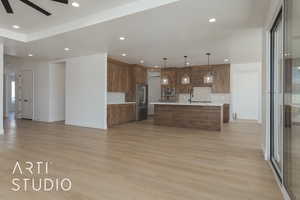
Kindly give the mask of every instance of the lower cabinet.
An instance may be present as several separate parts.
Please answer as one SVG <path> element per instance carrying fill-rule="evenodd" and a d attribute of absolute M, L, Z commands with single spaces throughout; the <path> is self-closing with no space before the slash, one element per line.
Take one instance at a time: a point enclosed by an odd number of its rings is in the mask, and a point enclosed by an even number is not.
<path fill-rule="evenodd" d="M 223 107 L 223 122 L 225 123 L 229 123 L 230 117 L 230 105 L 228 104 L 224 104 Z"/>
<path fill-rule="evenodd" d="M 109 104 L 107 107 L 107 123 L 108 127 L 113 127 L 113 126 L 122 124 L 136 120 L 136 104 Z"/>

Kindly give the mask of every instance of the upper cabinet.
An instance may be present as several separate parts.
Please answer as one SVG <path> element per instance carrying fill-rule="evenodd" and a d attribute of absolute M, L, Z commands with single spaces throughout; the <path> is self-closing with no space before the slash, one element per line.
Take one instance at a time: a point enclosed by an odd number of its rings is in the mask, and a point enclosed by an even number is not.
<path fill-rule="evenodd" d="M 107 80 L 107 86 L 108 92 L 118 92 L 125 93 L 126 99 L 126 101 L 135 101 L 135 92 L 136 84 L 146 84 L 147 82 L 147 71 L 145 67 L 138 65 L 132 65 L 125 63 L 112 59 L 108 59 Z"/>
<path fill-rule="evenodd" d="M 209 72 L 210 70 L 211 69 L 206 66 L 194 66 L 196 67 L 192 67 L 192 73 L 191 80 L 193 87 L 212 87 L 212 84 L 210 84 L 204 83 L 204 78 Z"/>
<path fill-rule="evenodd" d="M 147 71 L 145 67 L 138 65 L 134 65 L 132 66 L 133 70 L 133 79 L 135 80 L 135 84 L 147 84 Z"/>
<path fill-rule="evenodd" d="M 108 61 L 107 79 L 108 81 L 108 91 L 111 92 L 127 92 L 130 86 L 130 81 L 129 83 L 130 76 L 129 78 L 130 70 L 130 65 L 123 63 L 110 59 Z"/>
<path fill-rule="evenodd" d="M 215 73 L 214 82 L 212 86 L 212 92 L 215 93 L 230 93 L 230 65 L 228 64 L 224 65 L 217 65 L 213 67 Z"/>
<path fill-rule="evenodd" d="M 222 65 L 216 65 L 208 67 L 209 66 L 198 66 L 179 68 L 172 68 L 162 69 L 161 73 L 162 77 L 167 76 L 169 80 L 169 83 L 166 87 L 176 88 L 176 93 L 188 93 L 192 87 L 212 87 L 212 93 L 230 93 L 230 64 L 224 64 Z M 212 84 L 208 84 L 204 83 L 204 77 L 213 70 L 214 76 L 214 81 Z M 181 82 L 182 77 L 186 74 L 191 78 L 191 84 L 185 85 L 184 86 Z"/>
<path fill-rule="evenodd" d="M 127 93 L 126 94 L 126 100 L 129 101 L 136 101 L 136 85 L 139 84 L 147 84 L 147 70 L 145 67 L 138 65 L 132 65 L 130 66 L 129 77 L 129 89 Z"/>
<path fill-rule="evenodd" d="M 176 88 L 176 93 L 188 93 L 192 87 L 212 87 L 212 93 L 230 93 L 230 64 L 224 64 L 222 65 L 215 65 L 210 67 L 206 66 L 196 66 L 181 68 L 171 68 L 161 69 L 161 76 L 167 76 L 169 80 L 169 84 L 162 87 L 172 88 Z M 111 59 L 108 59 L 108 92 L 122 92 L 126 94 L 126 101 L 135 101 L 135 92 L 136 84 L 147 84 L 147 70 L 145 67 L 138 65 L 131 65 Z M 204 77 L 209 71 L 213 71 L 215 75 L 214 78 L 214 82 L 211 84 L 204 84 Z M 181 82 L 181 78 L 187 73 L 191 79 L 191 84 L 187 85 L 183 85 Z"/>

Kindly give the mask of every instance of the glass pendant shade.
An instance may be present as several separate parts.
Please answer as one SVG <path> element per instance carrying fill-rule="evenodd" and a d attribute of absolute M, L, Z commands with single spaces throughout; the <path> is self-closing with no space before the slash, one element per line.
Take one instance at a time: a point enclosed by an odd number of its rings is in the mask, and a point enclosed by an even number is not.
<path fill-rule="evenodd" d="M 190 78 L 186 73 L 181 79 L 181 84 L 185 85 L 190 84 Z"/>
<path fill-rule="evenodd" d="M 214 79 L 214 78 L 212 73 L 208 73 L 205 77 L 204 75 L 204 82 L 205 84 L 209 84 L 213 83 Z"/>
<path fill-rule="evenodd" d="M 214 73 L 211 71 L 205 75 L 203 79 L 205 80 L 203 80 L 205 84 L 210 84 L 214 82 Z M 211 53 L 206 53 L 206 54 L 208 57 L 208 67 L 210 67 L 210 59 Z"/>
<path fill-rule="evenodd" d="M 162 77 L 161 81 L 161 85 L 168 85 L 169 83 L 168 77 Z"/>
<path fill-rule="evenodd" d="M 182 85 L 186 85 L 190 84 L 191 80 L 190 81 L 190 77 L 186 72 L 181 78 L 181 83 Z M 186 68 L 188 66 L 187 57 L 188 56 L 184 56 L 184 64 Z"/>
<path fill-rule="evenodd" d="M 168 85 L 169 84 L 169 80 L 167 76 L 165 75 L 161 75 L 161 85 Z M 167 58 L 163 58 L 164 66 L 165 69 L 167 65 Z"/>

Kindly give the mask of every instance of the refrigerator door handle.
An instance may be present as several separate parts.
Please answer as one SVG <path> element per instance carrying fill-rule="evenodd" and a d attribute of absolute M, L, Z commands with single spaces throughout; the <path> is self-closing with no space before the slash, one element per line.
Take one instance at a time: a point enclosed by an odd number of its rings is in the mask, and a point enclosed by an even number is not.
<path fill-rule="evenodd" d="M 143 105 L 147 104 L 146 103 L 146 87 L 143 87 L 144 92 L 143 93 L 144 97 L 143 100 Z"/>

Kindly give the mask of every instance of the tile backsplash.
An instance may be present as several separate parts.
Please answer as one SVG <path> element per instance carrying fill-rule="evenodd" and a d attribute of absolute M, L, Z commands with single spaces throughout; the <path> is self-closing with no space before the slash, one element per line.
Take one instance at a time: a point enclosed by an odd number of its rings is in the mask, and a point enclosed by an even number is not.
<path fill-rule="evenodd" d="M 231 102 L 231 94 L 229 93 L 211 93 L 211 88 L 205 87 L 195 87 L 194 90 L 193 96 L 194 94 L 194 96 L 192 100 L 195 101 L 210 101 L 214 103 L 221 103 L 230 104 Z M 179 102 L 184 103 L 188 102 L 190 97 L 189 94 L 184 93 L 180 93 L 178 97 Z"/>
<path fill-rule="evenodd" d="M 193 99 L 191 100 L 196 101 L 211 101 L 211 88 L 209 87 L 194 87 L 193 90 Z"/>
<path fill-rule="evenodd" d="M 225 94 L 217 93 L 212 93 L 211 96 L 211 101 L 217 103 L 221 103 L 230 104 L 231 102 L 231 94 L 227 93 L 226 94 L 224 93 Z"/>
<path fill-rule="evenodd" d="M 118 104 L 125 103 L 125 93 L 112 92 L 108 92 L 107 95 L 107 103 L 110 104 Z"/>
<path fill-rule="evenodd" d="M 179 102 L 182 103 L 187 103 L 189 100 L 189 94 L 181 93 L 183 94 L 179 94 Z"/>

